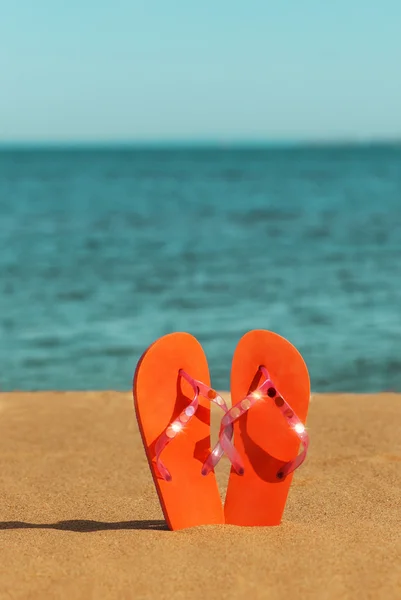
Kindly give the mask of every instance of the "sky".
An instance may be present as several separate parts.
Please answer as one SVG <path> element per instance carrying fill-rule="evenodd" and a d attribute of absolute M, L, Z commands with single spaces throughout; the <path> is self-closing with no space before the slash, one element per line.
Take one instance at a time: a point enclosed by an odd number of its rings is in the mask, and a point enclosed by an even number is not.
<path fill-rule="evenodd" d="M 0 0 L 0 142 L 117 141 L 149 142 L 158 141 L 307 141 L 401 139 L 401 0 L 285 0 L 273 2 L 266 0 L 112 0 Z"/>

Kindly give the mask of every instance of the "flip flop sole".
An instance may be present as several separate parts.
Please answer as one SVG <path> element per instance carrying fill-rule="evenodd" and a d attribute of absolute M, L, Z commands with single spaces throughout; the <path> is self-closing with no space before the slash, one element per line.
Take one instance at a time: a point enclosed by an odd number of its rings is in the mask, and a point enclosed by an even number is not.
<path fill-rule="evenodd" d="M 286 421 L 271 399 L 266 397 L 253 406 L 234 423 L 234 443 L 244 462 L 244 475 L 240 476 L 231 469 L 225 504 L 225 522 L 231 524 L 253 526 L 278 525 L 281 521 L 292 478 L 292 473 L 281 480 L 276 476 L 282 464 L 296 457 L 301 443 L 295 433 L 290 430 Z M 277 389 L 304 424 L 307 414 L 310 396 L 310 386 L 308 370 L 302 357 L 296 348 L 285 339 L 275 333 L 263 330 L 255 330 L 246 334 L 239 342 L 234 354 L 231 375 L 231 392 L 233 405 L 239 402 L 258 386 L 260 382 L 259 366 L 265 366 Z"/>
<path fill-rule="evenodd" d="M 202 466 L 210 452 L 210 402 L 200 395 L 198 409 L 195 414 L 163 451 L 162 459 L 171 474 L 172 480 L 167 482 L 160 475 L 156 466 L 155 445 L 158 438 L 190 403 L 194 396 L 193 388 L 178 374 L 181 368 L 196 379 L 210 386 L 210 379 L 207 360 L 200 343 L 188 333 L 174 333 L 162 337 L 149 347 L 140 359 L 135 372 L 133 393 L 136 414 L 143 443 L 163 512 L 169 528 L 175 530 L 205 524 L 224 523 L 223 509 L 215 476 L 212 471 L 207 477 L 201 475 Z"/>

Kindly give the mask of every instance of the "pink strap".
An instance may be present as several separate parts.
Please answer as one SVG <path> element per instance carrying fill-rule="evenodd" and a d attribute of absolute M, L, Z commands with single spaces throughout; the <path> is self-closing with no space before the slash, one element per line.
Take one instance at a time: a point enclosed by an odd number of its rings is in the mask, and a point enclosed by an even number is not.
<path fill-rule="evenodd" d="M 165 448 L 185 426 L 197 411 L 199 404 L 199 395 L 213 402 L 222 408 L 227 414 L 228 408 L 223 398 L 213 389 L 192 377 L 181 368 L 178 374 L 182 377 L 191 385 L 194 391 L 194 397 L 192 401 L 168 427 L 158 438 L 155 445 L 156 463 L 159 473 L 164 480 L 171 481 L 172 477 L 170 473 L 161 460 L 160 456 Z M 206 460 L 201 471 L 202 475 L 207 475 L 214 467 L 220 459 L 224 452 L 226 452 L 230 460 L 237 465 L 238 459 L 241 466 L 241 460 L 231 441 L 233 434 L 233 428 L 231 424 L 225 427 L 224 435 L 220 435 L 219 441 L 211 453 Z"/>
<path fill-rule="evenodd" d="M 249 394 L 242 400 L 236 404 L 226 413 L 222 419 L 222 428 L 232 428 L 233 423 L 254 405 L 261 400 L 271 399 L 284 417 L 303 445 L 303 450 L 296 458 L 284 464 L 277 473 L 277 478 L 282 479 L 291 473 L 301 465 L 305 460 L 309 444 L 309 436 L 304 425 L 290 406 L 276 388 L 266 368 L 262 365 L 259 369 L 265 378 L 258 388 Z"/>
<path fill-rule="evenodd" d="M 231 423 L 230 425 L 226 426 L 221 425 L 219 436 L 219 440 L 216 444 L 213 450 L 209 455 L 202 468 L 202 475 L 206 475 L 213 470 L 225 453 L 229 459 L 234 469 L 239 475 L 243 475 L 244 471 L 242 460 L 238 452 L 232 443 L 233 431 L 233 427 Z"/>

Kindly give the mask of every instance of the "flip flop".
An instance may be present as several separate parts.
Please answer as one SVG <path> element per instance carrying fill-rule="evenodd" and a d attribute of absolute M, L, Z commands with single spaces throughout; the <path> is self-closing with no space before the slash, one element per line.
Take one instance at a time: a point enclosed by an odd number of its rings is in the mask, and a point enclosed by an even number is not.
<path fill-rule="evenodd" d="M 143 443 L 163 512 L 169 528 L 175 530 L 206 524 L 224 524 L 224 512 L 213 468 L 225 449 L 230 450 L 230 437 L 232 430 L 230 425 L 212 452 L 210 445 L 210 401 L 214 402 L 226 412 L 227 407 L 222 397 L 211 388 L 207 359 L 199 342 L 188 333 L 172 333 L 161 338 L 148 348 L 139 361 L 135 372 L 133 391 L 136 414 Z"/>
<path fill-rule="evenodd" d="M 305 460 L 309 439 L 304 425 L 307 414 L 310 396 L 309 374 L 303 358 L 293 345 L 277 334 L 262 330 L 255 330 L 246 334 L 239 342 L 233 357 L 231 380 L 232 407 L 222 419 L 222 427 L 234 427 L 234 445 L 243 462 L 244 470 L 242 475 L 231 469 L 225 504 L 225 522 L 229 524 L 252 526 L 278 525 L 281 521 L 294 470 Z M 297 456 L 301 442 L 305 449 Z"/>

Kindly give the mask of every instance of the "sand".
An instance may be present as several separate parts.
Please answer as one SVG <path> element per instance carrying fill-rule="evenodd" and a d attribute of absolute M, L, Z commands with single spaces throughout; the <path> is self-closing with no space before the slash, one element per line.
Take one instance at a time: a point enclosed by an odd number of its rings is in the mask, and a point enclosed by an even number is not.
<path fill-rule="evenodd" d="M 312 399 L 308 425 L 311 436 L 310 457 L 295 475 L 282 525 L 274 528 L 245 528 L 230 526 L 207 526 L 172 533 L 166 529 L 146 461 L 133 412 L 130 393 L 100 392 L 0 394 L 0 599 L 136 599 L 260 599 L 308 598 L 401 599 L 401 395 L 392 394 L 368 395 L 315 395 Z M 229 464 L 223 460 L 217 472 L 223 496 Z"/>

